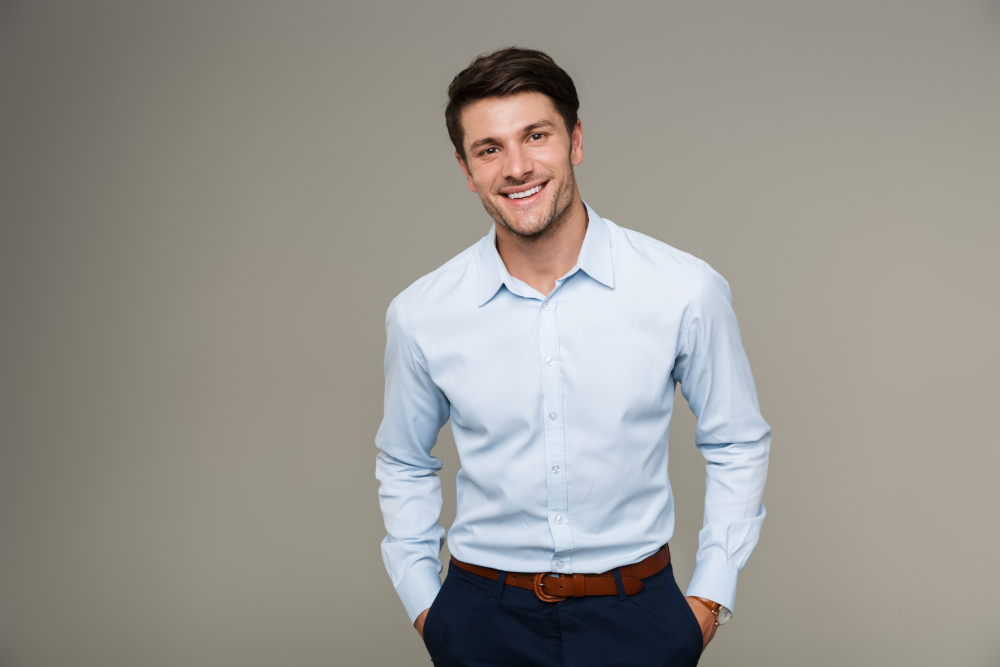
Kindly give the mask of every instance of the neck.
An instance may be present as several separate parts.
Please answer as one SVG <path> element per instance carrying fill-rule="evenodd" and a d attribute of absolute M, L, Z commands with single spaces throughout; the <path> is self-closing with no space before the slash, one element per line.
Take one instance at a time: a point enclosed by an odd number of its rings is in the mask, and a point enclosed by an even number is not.
<path fill-rule="evenodd" d="M 544 295 L 549 294 L 555 286 L 556 280 L 563 276 L 576 264 L 587 231 L 588 217 L 585 207 L 578 195 L 562 219 L 554 221 L 544 233 L 530 237 L 519 236 L 499 224 L 495 224 L 497 249 L 509 273 Z"/>

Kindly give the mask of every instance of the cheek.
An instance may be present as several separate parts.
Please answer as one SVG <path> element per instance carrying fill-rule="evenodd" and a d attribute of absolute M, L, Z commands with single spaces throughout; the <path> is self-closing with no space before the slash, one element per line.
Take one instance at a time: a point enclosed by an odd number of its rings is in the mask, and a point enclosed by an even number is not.
<path fill-rule="evenodd" d="M 572 168 L 576 156 L 574 151 L 567 151 L 563 145 L 562 150 L 554 149 L 543 156 L 536 160 L 536 170 L 556 174 L 554 173 L 566 172 Z"/>
<path fill-rule="evenodd" d="M 492 194 L 492 185 L 495 181 L 495 176 L 490 168 L 482 168 L 477 171 L 475 175 L 469 179 L 470 189 L 481 194 Z"/>

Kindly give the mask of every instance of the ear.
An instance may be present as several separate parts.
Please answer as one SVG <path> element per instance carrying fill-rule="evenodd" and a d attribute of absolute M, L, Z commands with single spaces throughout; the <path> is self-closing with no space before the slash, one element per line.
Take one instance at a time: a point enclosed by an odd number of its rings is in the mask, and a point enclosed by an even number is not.
<path fill-rule="evenodd" d="M 471 192 L 477 193 L 478 191 L 474 183 L 473 178 L 469 169 L 465 162 L 456 150 L 455 156 L 463 172 L 467 179 L 468 186 Z"/>
<path fill-rule="evenodd" d="M 571 144 L 570 161 L 573 166 L 579 166 L 582 162 L 583 158 L 582 137 L 582 123 L 580 119 L 577 119 L 571 135 Z"/>

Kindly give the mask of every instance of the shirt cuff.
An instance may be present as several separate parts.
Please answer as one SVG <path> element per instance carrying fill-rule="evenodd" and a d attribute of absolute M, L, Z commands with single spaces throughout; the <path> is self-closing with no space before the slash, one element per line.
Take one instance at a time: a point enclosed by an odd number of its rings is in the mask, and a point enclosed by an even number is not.
<path fill-rule="evenodd" d="M 734 567 L 725 561 L 705 559 L 697 563 L 686 593 L 687 596 L 701 597 L 718 603 L 734 612 L 734 603 L 737 583 L 738 569 Z"/>
<path fill-rule="evenodd" d="M 414 623 L 419 614 L 430 607 L 441 587 L 441 581 L 438 573 L 432 569 L 421 568 L 413 571 L 402 580 L 396 588 L 396 592 L 402 602 L 411 622 Z"/>

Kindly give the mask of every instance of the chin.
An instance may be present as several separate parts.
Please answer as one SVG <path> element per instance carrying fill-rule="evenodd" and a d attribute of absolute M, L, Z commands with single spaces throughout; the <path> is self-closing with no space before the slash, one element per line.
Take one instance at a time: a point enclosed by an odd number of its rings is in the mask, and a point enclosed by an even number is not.
<path fill-rule="evenodd" d="M 516 235 L 526 238 L 538 237 L 551 227 L 553 220 L 552 216 L 541 213 L 537 214 L 526 219 L 522 217 L 517 217 L 505 215 L 501 212 L 499 223 Z"/>
<path fill-rule="evenodd" d="M 567 193 L 564 185 L 548 192 L 546 198 L 527 208 L 508 206 L 505 201 L 480 196 L 484 207 L 496 223 L 518 237 L 525 239 L 539 238 L 559 227 L 559 221 L 565 217 L 572 204 L 572 193 Z M 553 187 L 556 181 L 552 180 L 547 183 L 546 190 Z"/>

